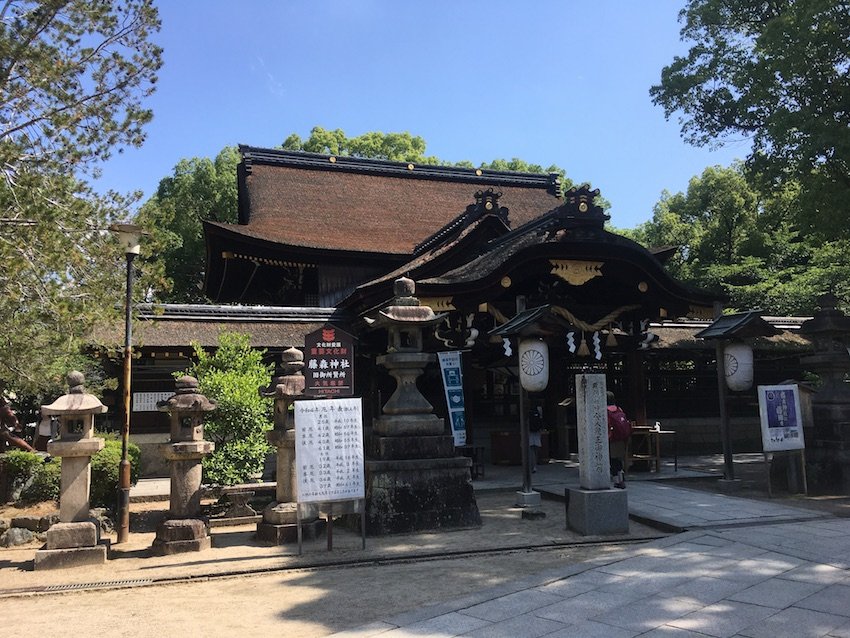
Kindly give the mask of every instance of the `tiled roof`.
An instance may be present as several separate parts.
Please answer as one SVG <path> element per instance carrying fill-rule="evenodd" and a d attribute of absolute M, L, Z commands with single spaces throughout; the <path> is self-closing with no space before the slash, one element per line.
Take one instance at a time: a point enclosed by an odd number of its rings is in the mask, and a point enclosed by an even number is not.
<path fill-rule="evenodd" d="M 135 347 L 154 348 L 187 346 L 194 341 L 205 347 L 217 347 L 219 334 L 223 332 L 236 332 L 250 335 L 252 347 L 277 349 L 292 346 L 303 346 L 305 335 L 318 329 L 332 319 L 333 309 L 321 308 L 292 308 L 257 306 L 220 306 L 196 304 L 164 304 L 155 306 L 143 305 L 139 308 L 139 315 L 133 324 L 133 339 Z M 94 343 L 106 346 L 118 346 L 124 343 L 124 322 L 101 329 L 93 338 Z"/>
<path fill-rule="evenodd" d="M 462 213 L 473 202 L 477 191 L 492 188 L 502 193 L 500 203 L 508 208 L 511 224 L 516 227 L 560 204 L 556 176 L 432 166 L 415 166 L 402 163 L 241 147 L 243 163 L 240 173 L 240 225 L 218 225 L 247 236 L 292 246 L 373 253 L 411 254 L 417 244 Z"/>

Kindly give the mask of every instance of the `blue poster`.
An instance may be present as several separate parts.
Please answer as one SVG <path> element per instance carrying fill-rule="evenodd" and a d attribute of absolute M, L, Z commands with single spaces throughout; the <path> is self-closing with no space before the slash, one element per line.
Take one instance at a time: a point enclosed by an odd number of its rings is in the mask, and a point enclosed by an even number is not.
<path fill-rule="evenodd" d="M 443 381 L 449 418 L 455 446 L 461 446 L 466 444 L 466 431 L 462 371 L 459 350 L 450 352 L 440 352 L 438 355 Z"/>
<path fill-rule="evenodd" d="M 763 448 L 765 452 L 805 449 L 799 395 L 798 385 L 778 385 L 776 386 L 758 386 L 759 406 L 762 434 Z"/>

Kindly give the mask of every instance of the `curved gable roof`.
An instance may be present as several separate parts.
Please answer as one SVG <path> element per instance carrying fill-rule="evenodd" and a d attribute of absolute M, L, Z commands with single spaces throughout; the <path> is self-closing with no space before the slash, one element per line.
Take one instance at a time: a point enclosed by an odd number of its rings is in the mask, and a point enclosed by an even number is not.
<path fill-rule="evenodd" d="M 502 193 L 501 203 L 509 208 L 512 225 L 523 224 L 560 203 L 558 176 L 422 165 L 274 150 L 241 146 L 242 160 L 239 171 L 239 224 L 218 224 L 222 228 L 251 238 L 298 247 L 373 253 L 411 254 L 415 246 L 461 213 L 481 189 L 494 188 Z"/>

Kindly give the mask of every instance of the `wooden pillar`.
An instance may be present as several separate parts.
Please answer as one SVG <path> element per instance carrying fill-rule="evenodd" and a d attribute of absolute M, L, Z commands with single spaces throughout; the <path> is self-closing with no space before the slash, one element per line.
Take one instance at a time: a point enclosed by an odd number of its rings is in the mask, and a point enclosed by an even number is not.
<path fill-rule="evenodd" d="M 627 413 L 631 419 L 638 423 L 643 424 L 647 423 L 646 394 L 646 377 L 644 367 L 644 361 L 645 357 L 643 351 L 637 350 L 626 353 L 626 371 L 628 382 L 628 405 L 629 409 Z"/>

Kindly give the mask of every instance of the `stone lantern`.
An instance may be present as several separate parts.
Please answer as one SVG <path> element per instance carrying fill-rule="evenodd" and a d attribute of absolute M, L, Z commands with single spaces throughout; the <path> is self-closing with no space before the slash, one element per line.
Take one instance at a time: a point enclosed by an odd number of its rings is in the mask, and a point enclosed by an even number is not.
<path fill-rule="evenodd" d="M 818 375 L 822 383 L 812 399 L 812 408 L 814 423 L 814 441 L 806 441 L 810 459 L 816 461 L 834 460 L 840 468 L 839 481 L 843 492 L 850 490 L 850 388 L 844 379 L 850 368 L 850 350 L 847 345 L 850 341 L 850 318 L 836 307 L 836 298 L 832 295 L 825 295 L 818 299 L 820 308 L 811 319 L 801 324 L 800 333 L 812 340 L 815 351 L 801 358 L 801 364 Z"/>
<path fill-rule="evenodd" d="M 67 377 L 69 391 L 54 402 L 41 408 L 42 415 L 59 417 L 59 438 L 48 441 L 48 451 L 51 455 L 62 459 L 60 491 L 60 523 L 51 526 L 47 533 L 47 542 L 44 548 L 36 552 L 34 568 L 41 569 L 106 563 L 107 544 L 100 541 L 98 525 L 90 520 L 89 507 L 91 476 L 91 457 L 104 447 L 104 439 L 94 437 L 94 416 L 108 411 L 98 398 L 84 391 L 84 374 L 73 370 Z"/>
<path fill-rule="evenodd" d="M 388 333 L 387 353 L 376 358 L 376 362 L 387 369 L 389 373 L 396 381 L 396 389 L 383 407 L 383 415 L 374 422 L 373 430 L 376 434 L 390 437 L 406 435 L 442 435 L 444 431 L 444 421 L 433 414 L 433 408 L 417 387 L 417 379 L 423 374 L 425 366 L 435 360 L 435 355 L 423 351 L 423 330 L 440 322 L 446 315 L 436 315 L 430 307 L 421 305 L 414 295 L 415 283 L 407 278 L 399 278 L 394 283 L 395 296 L 390 305 L 379 311 L 378 316 L 371 321 L 372 326 L 386 328 Z"/>
<path fill-rule="evenodd" d="M 263 520 L 257 524 L 257 539 L 280 544 L 297 541 L 297 501 L 298 493 L 295 460 L 295 428 L 292 407 L 296 399 L 304 399 L 305 379 L 302 372 L 304 365 L 303 353 L 297 347 L 290 347 L 282 353 L 281 374 L 273 378 L 269 386 L 259 389 L 260 395 L 274 398 L 274 429 L 266 433 L 267 441 L 276 448 L 276 500 L 267 505 L 263 512 Z M 302 533 L 304 538 L 315 539 L 324 528 L 324 521 L 319 520 L 317 508 L 312 507 L 302 519 Z"/>
<path fill-rule="evenodd" d="M 203 421 L 205 413 L 215 409 L 215 403 L 198 392 L 198 380 L 190 376 L 182 376 L 176 382 L 177 389 L 173 396 L 157 404 L 159 409 L 169 413 L 171 442 L 160 446 L 163 455 L 170 465 L 170 489 L 169 518 L 158 527 L 153 546 L 155 553 L 170 554 L 206 549 L 210 547 L 209 527 L 207 522 L 201 518 L 201 504 L 202 458 L 214 451 L 214 443 L 203 439 L 204 432 Z"/>
<path fill-rule="evenodd" d="M 385 328 L 388 334 L 387 352 L 376 359 L 397 382 L 395 391 L 383 407 L 381 417 L 374 419 L 369 450 L 371 457 L 366 463 L 367 523 L 370 533 L 382 534 L 455 527 L 476 526 L 482 524 L 475 500 L 469 470 L 471 459 L 456 455 L 453 436 L 445 432 L 444 420 L 433 414 L 433 408 L 417 387 L 417 380 L 436 356 L 423 351 L 423 330 L 441 322 L 445 315 L 436 315 L 430 307 L 421 305 L 415 295 L 415 284 L 410 278 L 399 278 L 394 283 L 394 297 L 388 305 L 366 321 L 373 328 Z"/>

